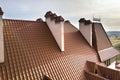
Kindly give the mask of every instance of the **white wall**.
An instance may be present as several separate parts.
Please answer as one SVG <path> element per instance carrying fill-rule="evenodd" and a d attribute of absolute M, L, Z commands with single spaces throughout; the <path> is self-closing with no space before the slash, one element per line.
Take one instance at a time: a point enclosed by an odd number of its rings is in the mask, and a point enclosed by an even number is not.
<path fill-rule="evenodd" d="M 54 37 L 58 45 L 62 52 L 63 50 L 64 52 L 64 22 L 55 23 L 55 20 L 50 20 L 52 19 L 48 18 L 47 17 L 46 22 Z"/>
<path fill-rule="evenodd" d="M 92 24 L 83 25 L 85 24 L 82 22 L 80 23 L 79 21 L 79 30 L 87 41 L 88 41 L 88 42 L 92 47 Z"/>
<path fill-rule="evenodd" d="M 3 33 L 3 28 L 2 15 L 0 15 L 0 63 L 3 63 L 4 61 L 4 46 Z"/>

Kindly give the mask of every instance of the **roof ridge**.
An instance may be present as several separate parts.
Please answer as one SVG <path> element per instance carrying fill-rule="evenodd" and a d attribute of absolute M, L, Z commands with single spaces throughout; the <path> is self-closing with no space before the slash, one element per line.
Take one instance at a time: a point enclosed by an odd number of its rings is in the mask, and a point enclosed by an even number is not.
<path fill-rule="evenodd" d="M 66 20 L 65 23 L 69 23 L 74 29 L 79 30 L 79 29 L 74 26 L 70 21 Z"/>
<path fill-rule="evenodd" d="M 37 22 L 33 20 L 28 20 L 16 19 L 9 19 L 5 18 L 5 19 L 2 20 L 8 20 L 19 21 L 31 21 L 29 22 L 33 21 L 31 22 Z"/>

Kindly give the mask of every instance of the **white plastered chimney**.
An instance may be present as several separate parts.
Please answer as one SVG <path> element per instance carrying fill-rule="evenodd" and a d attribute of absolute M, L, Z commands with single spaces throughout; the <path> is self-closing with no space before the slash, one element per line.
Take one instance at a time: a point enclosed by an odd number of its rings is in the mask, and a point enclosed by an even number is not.
<path fill-rule="evenodd" d="M 3 21 L 2 17 L 3 13 L 2 9 L 0 7 L 0 63 L 4 63 L 4 44 L 3 31 Z"/>
<path fill-rule="evenodd" d="M 82 17 L 79 21 L 79 30 L 87 41 L 92 48 L 92 24 L 90 20 L 86 20 L 83 18 Z"/>
<path fill-rule="evenodd" d="M 54 12 L 54 14 L 50 11 L 48 12 L 47 12 L 45 16 L 46 20 L 46 22 L 49 28 L 52 33 L 52 34 L 54 37 L 61 51 L 64 51 L 64 20 L 61 16 L 57 16 Z"/>

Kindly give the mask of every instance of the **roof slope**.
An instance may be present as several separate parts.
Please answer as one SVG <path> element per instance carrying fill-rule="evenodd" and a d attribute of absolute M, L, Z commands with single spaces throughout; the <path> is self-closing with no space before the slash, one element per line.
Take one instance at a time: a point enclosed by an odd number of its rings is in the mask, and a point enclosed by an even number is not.
<path fill-rule="evenodd" d="M 101 23 L 93 23 L 95 31 L 96 38 L 97 44 L 97 50 L 99 51 L 104 49 L 107 48 L 111 47 L 112 45 L 108 37 L 103 28 Z"/>
<path fill-rule="evenodd" d="M 98 61 L 96 52 L 95 51 L 95 50 L 90 47 L 82 36 L 80 32 L 76 29 L 69 23 L 65 23 L 65 51 L 63 52 L 61 52 L 54 39 L 46 23 L 44 22 L 31 21 L 15 20 L 4 19 L 3 21 L 4 25 L 4 30 L 5 58 L 5 63 L 1 65 L 0 63 L 0 78 L 3 80 L 38 80 L 42 78 L 44 74 L 45 75 L 48 75 L 51 79 L 56 80 L 85 80 L 84 77 L 83 71 L 85 64 L 86 60 L 97 61 Z"/>
<path fill-rule="evenodd" d="M 93 38 L 93 42 L 94 40 L 93 44 L 95 48 L 96 48 L 101 61 L 102 61 L 102 62 L 107 60 L 111 58 L 116 56 L 116 55 L 120 54 L 119 51 L 118 51 L 114 48 L 113 47 L 110 40 L 109 39 L 101 23 L 93 23 L 93 36 L 94 34 Z"/>

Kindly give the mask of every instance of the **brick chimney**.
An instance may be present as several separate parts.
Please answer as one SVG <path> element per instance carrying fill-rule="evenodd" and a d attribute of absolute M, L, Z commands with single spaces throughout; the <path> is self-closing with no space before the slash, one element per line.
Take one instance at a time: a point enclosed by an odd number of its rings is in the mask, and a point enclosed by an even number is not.
<path fill-rule="evenodd" d="M 2 18 L 3 12 L 0 6 L 0 63 L 3 63 L 4 61 L 4 46 L 3 33 L 3 19 Z"/>
<path fill-rule="evenodd" d="M 61 51 L 64 51 L 64 21 L 63 17 L 59 16 L 58 16 L 54 13 L 53 13 L 50 11 L 49 11 L 45 14 L 46 22 L 47 24 L 55 39 Z"/>
<path fill-rule="evenodd" d="M 90 20 L 86 20 L 83 18 L 82 17 L 79 21 L 79 30 L 82 34 L 89 44 L 91 47 L 92 45 L 92 22 Z"/>

